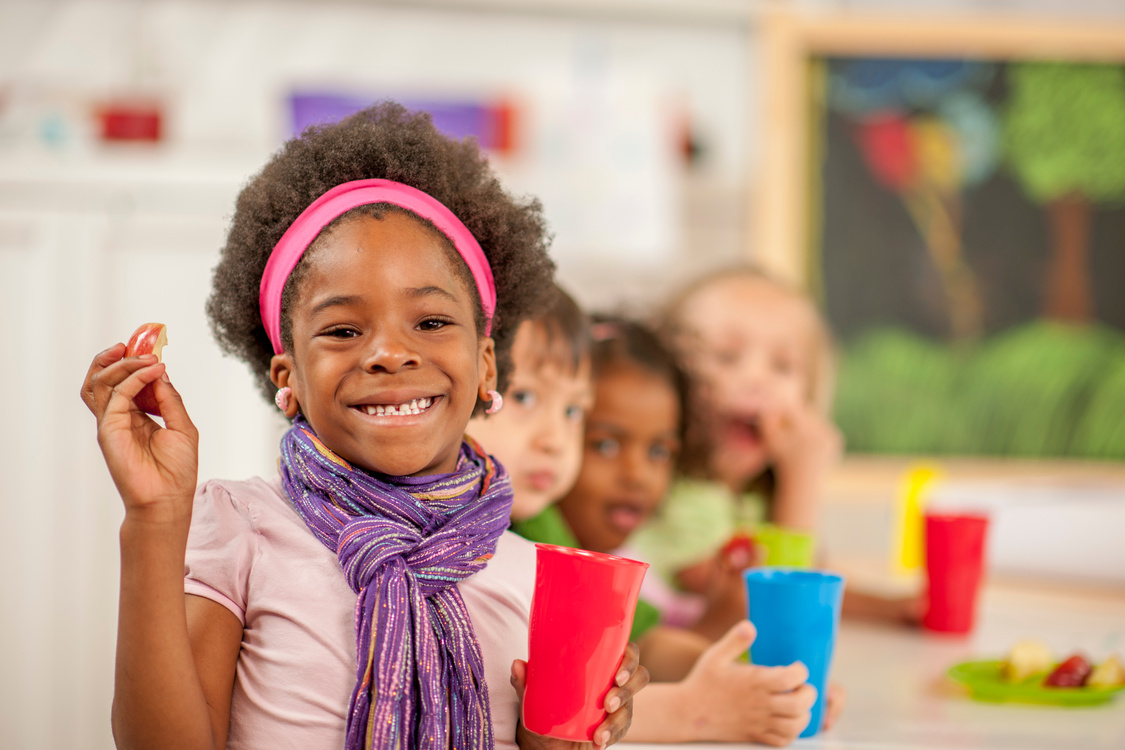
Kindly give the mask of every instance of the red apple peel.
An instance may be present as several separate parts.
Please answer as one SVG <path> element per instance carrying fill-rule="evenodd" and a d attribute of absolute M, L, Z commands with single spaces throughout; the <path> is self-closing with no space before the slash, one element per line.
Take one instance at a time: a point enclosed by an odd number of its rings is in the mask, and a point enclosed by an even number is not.
<path fill-rule="evenodd" d="M 126 344 L 125 357 L 131 357 L 152 354 L 156 356 L 158 363 L 161 359 L 162 349 L 167 344 L 166 325 L 159 323 L 145 323 L 136 329 Z M 136 406 L 143 411 L 151 415 L 161 416 L 155 394 L 151 383 L 144 387 L 134 399 Z"/>
<path fill-rule="evenodd" d="M 1084 685 L 1091 671 L 1091 666 L 1088 660 L 1081 654 L 1074 654 L 1058 665 L 1048 676 L 1044 682 L 1044 685 L 1055 687 L 1080 687 Z"/>

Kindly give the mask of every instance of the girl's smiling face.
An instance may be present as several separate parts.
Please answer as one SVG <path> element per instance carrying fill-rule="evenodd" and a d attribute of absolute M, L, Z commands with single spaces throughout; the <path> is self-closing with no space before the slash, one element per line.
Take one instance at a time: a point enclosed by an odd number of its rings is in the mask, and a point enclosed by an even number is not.
<path fill-rule="evenodd" d="M 290 312 L 293 344 L 291 350 L 273 358 L 271 376 L 277 387 L 290 386 L 298 406 L 321 440 L 342 458 L 368 471 L 396 476 L 449 473 L 455 468 L 465 427 L 480 396 L 496 384 L 496 366 L 492 339 L 478 337 L 474 319 L 474 297 L 456 268 L 443 239 L 419 221 L 400 212 L 387 212 L 382 219 L 360 214 L 337 225 L 312 253 Z"/>
<path fill-rule="evenodd" d="M 622 364 L 606 370 L 595 380 L 595 402 L 586 424 L 584 457 L 577 484 L 559 503 L 559 509 L 583 548 L 607 553 L 621 546 L 632 532 L 656 511 L 667 492 L 672 479 L 675 458 L 679 451 L 680 404 L 675 389 L 664 378 L 636 365 Z"/>

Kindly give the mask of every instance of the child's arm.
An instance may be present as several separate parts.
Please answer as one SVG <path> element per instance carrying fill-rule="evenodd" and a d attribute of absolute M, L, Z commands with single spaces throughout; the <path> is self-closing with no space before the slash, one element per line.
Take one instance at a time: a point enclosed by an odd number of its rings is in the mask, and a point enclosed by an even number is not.
<path fill-rule="evenodd" d="M 711 645 L 711 641 L 699 634 L 690 630 L 662 625 L 656 625 L 644 633 L 638 641 L 641 663 L 648 671 L 652 682 L 671 682 L 684 679 L 703 652 Z"/>
<path fill-rule="evenodd" d="M 186 546 L 196 479 L 198 435 L 177 392 L 166 378 L 164 366 L 152 357 L 123 359 L 124 347 L 120 344 L 98 355 L 90 366 L 81 395 L 98 419 L 98 441 L 126 509 L 120 533 L 121 555 L 121 582 L 112 727 L 119 748 L 168 747 L 170 738 L 183 748 L 224 748 L 234 670 L 241 638 L 241 624 L 230 612 L 218 613 L 214 604 L 204 604 L 184 595 L 183 578 Z M 166 426 L 162 428 L 134 405 L 133 398 L 150 382 Z"/>
<path fill-rule="evenodd" d="M 653 684 L 634 700 L 634 721 L 627 740 L 638 742 L 754 742 L 781 746 L 792 742 L 807 724 L 816 695 L 815 689 L 806 684 L 807 670 L 800 663 L 784 667 L 761 667 L 740 662 L 739 658 L 754 639 L 754 628 L 746 621 L 736 626 L 702 655 L 689 675 L 682 682 Z"/>
<path fill-rule="evenodd" d="M 842 598 L 841 615 L 848 618 L 881 620 L 903 625 L 920 626 L 924 614 L 926 605 L 924 597 L 920 595 L 894 596 L 885 596 L 847 587 Z"/>

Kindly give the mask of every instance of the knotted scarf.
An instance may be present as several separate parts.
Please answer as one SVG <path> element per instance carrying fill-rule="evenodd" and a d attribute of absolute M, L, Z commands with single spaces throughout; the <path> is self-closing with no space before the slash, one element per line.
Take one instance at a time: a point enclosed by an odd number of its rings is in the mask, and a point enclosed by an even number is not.
<path fill-rule="evenodd" d="M 507 473 L 473 442 L 463 442 L 454 473 L 419 477 L 389 477 L 371 474 L 352 466 L 325 446 L 299 414 L 281 442 L 281 472 L 286 492 L 312 533 L 327 547 L 336 552 L 347 581 L 357 595 L 355 614 L 357 672 L 347 720 L 347 749 L 372 748 L 492 749 L 492 726 L 481 651 L 460 592 L 455 584 L 485 567 L 508 523 L 512 495 Z"/>

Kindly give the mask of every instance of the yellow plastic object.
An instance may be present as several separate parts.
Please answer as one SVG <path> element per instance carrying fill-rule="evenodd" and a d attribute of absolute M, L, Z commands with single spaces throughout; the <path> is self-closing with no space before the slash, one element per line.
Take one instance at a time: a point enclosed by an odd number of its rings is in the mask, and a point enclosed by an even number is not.
<path fill-rule="evenodd" d="M 918 465 L 910 468 L 903 476 L 895 503 L 891 550 L 891 570 L 897 576 L 908 576 L 921 568 L 924 564 L 923 514 L 926 502 L 934 485 L 941 477 L 941 471 L 933 465 Z"/>

